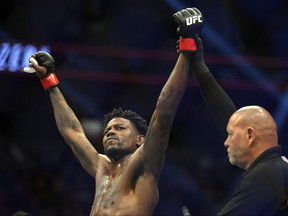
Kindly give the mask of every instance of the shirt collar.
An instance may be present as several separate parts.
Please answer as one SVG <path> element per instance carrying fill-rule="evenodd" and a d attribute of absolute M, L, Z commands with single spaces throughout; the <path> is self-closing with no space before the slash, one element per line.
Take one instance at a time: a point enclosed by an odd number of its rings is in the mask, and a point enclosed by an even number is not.
<path fill-rule="evenodd" d="M 280 156 L 282 155 L 282 147 L 280 145 L 276 145 L 278 146 L 272 147 L 268 149 L 258 156 L 255 160 L 250 166 L 247 170 L 247 171 L 251 169 L 261 162 L 270 158 Z"/>

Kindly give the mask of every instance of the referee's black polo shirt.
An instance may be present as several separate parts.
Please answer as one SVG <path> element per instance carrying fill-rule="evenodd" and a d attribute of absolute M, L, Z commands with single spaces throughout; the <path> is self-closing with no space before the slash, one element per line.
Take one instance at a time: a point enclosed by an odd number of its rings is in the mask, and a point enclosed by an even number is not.
<path fill-rule="evenodd" d="M 225 205 L 217 215 L 242 216 L 266 216 L 271 215 L 276 216 L 288 216 L 288 161 L 286 157 L 282 156 L 282 150 L 280 145 L 267 150 L 260 155 L 243 174 L 235 191 L 229 198 Z"/>

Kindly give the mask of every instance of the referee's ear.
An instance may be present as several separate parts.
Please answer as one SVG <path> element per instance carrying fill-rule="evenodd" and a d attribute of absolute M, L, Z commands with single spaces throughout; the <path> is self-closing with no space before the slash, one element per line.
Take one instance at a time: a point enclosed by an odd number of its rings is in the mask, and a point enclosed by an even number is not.
<path fill-rule="evenodd" d="M 248 145 L 252 147 L 254 143 L 255 137 L 256 139 L 255 131 L 253 127 L 248 127 L 247 129 L 247 133 Z"/>

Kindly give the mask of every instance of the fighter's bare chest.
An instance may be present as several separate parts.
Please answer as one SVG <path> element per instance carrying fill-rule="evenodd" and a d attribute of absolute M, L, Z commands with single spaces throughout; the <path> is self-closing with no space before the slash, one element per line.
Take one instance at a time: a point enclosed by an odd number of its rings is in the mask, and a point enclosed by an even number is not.
<path fill-rule="evenodd" d="M 122 176 L 119 176 L 115 178 L 109 177 L 111 176 L 107 176 L 102 178 L 99 184 L 97 184 L 96 189 L 97 187 L 96 192 L 100 194 L 106 194 L 115 193 L 121 189 L 121 184 L 123 180 Z"/>
<path fill-rule="evenodd" d="M 118 199 L 118 198 L 123 196 L 123 178 L 120 174 L 120 176 L 113 178 L 109 176 L 106 176 L 102 178 L 100 182 L 96 185 L 95 204 L 100 207 L 101 205 L 104 209 L 110 207 L 114 205 Z"/>

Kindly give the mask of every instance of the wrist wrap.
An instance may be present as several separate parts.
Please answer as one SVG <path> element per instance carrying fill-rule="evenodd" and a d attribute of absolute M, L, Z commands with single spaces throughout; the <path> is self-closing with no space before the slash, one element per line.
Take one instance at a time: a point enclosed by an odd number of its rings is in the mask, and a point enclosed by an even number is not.
<path fill-rule="evenodd" d="M 193 52 L 197 50 L 197 47 L 194 39 L 192 38 L 180 38 L 179 43 L 179 50 L 180 52 L 187 51 Z"/>
<path fill-rule="evenodd" d="M 48 76 L 42 79 L 41 78 L 41 83 L 45 90 L 49 91 L 52 87 L 57 86 L 59 83 L 59 81 L 57 77 L 54 73 L 50 73 Z"/>

